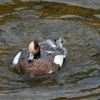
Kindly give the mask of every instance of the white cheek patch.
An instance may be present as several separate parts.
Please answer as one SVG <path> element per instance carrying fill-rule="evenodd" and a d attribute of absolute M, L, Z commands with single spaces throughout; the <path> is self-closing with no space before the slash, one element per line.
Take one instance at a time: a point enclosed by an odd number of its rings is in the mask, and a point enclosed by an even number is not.
<path fill-rule="evenodd" d="M 32 41 L 29 45 L 29 52 L 32 53 L 33 52 L 35 47 L 34 46 L 34 42 Z"/>
<path fill-rule="evenodd" d="M 19 58 L 21 54 L 21 52 L 19 52 L 15 57 L 13 61 L 13 65 L 17 65 L 19 60 Z"/>
<path fill-rule="evenodd" d="M 60 68 L 62 66 L 64 58 L 64 55 L 57 55 L 56 57 L 55 55 L 54 62 L 54 63 L 60 65 Z"/>

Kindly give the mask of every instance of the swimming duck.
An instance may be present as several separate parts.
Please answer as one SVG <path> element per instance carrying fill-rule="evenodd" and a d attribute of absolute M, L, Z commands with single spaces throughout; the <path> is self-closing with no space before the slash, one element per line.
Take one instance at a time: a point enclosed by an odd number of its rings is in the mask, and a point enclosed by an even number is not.
<path fill-rule="evenodd" d="M 21 73 L 26 73 L 31 74 L 35 76 L 43 75 L 48 74 L 49 74 L 58 70 L 58 67 L 59 69 L 62 65 L 66 57 L 66 53 L 67 53 L 65 48 L 63 46 L 61 42 L 64 39 L 60 38 L 58 39 L 52 40 L 48 39 L 40 43 L 36 42 L 38 41 L 33 41 L 29 44 L 29 48 L 25 49 L 24 49 L 16 55 L 13 61 L 13 66 L 19 70 L 20 70 Z"/>

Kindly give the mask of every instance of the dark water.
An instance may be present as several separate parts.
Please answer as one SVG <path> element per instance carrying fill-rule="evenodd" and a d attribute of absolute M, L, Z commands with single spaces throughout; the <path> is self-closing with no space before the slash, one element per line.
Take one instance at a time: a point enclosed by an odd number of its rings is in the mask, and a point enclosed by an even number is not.
<path fill-rule="evenodd" d="M 45 0 L 41 0 L 36 2 L 36 0 L 0 0 L 0 100 L 70 100 L 100 100 L 100 0 Z M 20 75 L 17 70 L 12 68 L 12 61 L 14 57 L 22 48 L 26 48 L 30 42 L 34 39 L 40 42 L 46 39 L 58 38 L 63 36 L 66 41 L 65 47 L 68 51 L 68 57 L 66 63 L 62 66 L 61 70 L 57 72 L 52 74 L 39 77 L 33 77 L 25 75 Z"/>

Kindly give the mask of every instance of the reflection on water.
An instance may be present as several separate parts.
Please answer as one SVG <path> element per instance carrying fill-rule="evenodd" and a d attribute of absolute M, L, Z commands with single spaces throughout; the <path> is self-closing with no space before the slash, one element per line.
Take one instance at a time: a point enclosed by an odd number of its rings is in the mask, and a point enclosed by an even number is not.
<path fill-rule="evenodd" d="M 70 2 L 63 3 L 45 2 L 36 2 L 34 1 L 30 2 L 26 2 L 30 0 L 14 0 L 9 2 L 5 0 L 5 2 L 2 0 L 0 7 L 0 66 L 0 98 L 3 100 L 8 99 L 8 95 L 10 100 L 16 99 L 33 100 L 39 100 L 41 97 L 41 100 L 63 100 L 67 98 L 70 98 L 74 100 L 84 100 L 86 99 L 91 100 L 95 100 L 100 99 L 100 31 L 99 27 L 100 22 L 99 15 L 100 9 L 94 9 L 84 8 L 76 6 L 69 5 L 65 4 Z M 68 57 L 66 62 L 61 69 L 61 70 L 52 74 L 36 77 L 30 76 L 26 74 L 21 76 L 18 71 L 12 67 L 12 61 L 14 57 L 22 48 L 26 48 L 30 42 L 34 39 L 39 41 L 39 42 L 49 38 L 57 38 L 62 36 L 66 41 L 65 47 L 68 51 Z M 92 23 L 96 23 L 95 27 Z M 73 3 L 73 0 L 71 0 L 70 3 Z M 83 1 L 88 4 L 88 1 Z M 98 2 L 95 0 L 95 4 Z M 66 0 L 61 0 L 64 1 Z"/>
<path fill-rule="evenodd" d="M 55 2 L 65 3 L 66 5 L 66 3 L 70 5 L 74 5 L 88 8 L 96 9 L 100 8 L 100 1 L 98 0 L 42 0 L 42 1 Z M 27 1 L 28 1 L 30 0 L 25 0 Z M 24 1 L 24 0 L 23 0 L 23 1 Z"/>

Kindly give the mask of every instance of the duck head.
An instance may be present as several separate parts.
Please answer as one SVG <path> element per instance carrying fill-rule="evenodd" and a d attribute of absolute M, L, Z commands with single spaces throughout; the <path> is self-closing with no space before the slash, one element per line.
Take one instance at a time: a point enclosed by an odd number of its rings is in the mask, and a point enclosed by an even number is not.
<path fill-rule="evenodd" d="M 32 41 L 29 45 L 29 51 L 28 49 L 29 54 L 28 61 L 29 63 L 33 61 L 34 57 L 36 59 L 40 57 L 40 47 L 38 43 L 36 42 L 38 41 Z"/>

